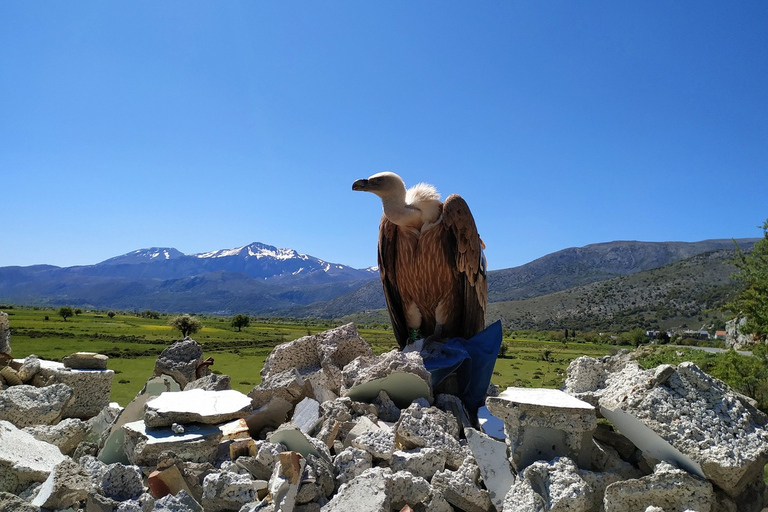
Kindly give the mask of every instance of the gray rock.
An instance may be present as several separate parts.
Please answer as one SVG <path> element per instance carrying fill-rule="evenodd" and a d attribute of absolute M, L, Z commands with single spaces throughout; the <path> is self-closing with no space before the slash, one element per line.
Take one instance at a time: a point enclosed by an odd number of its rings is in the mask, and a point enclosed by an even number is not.
<path fill-rule="evenodd" d="M 65 509 L 87 499 L 90 482 L 89 476 L 82 467 L 70 458 L 66 458 L 56 465 L 40 488 L 36 497 L 32 500 L 32 504 L 49 509 Z"/>
<path fill-rule="evenodd" d="M 558 511 L 579 512 L 590 512 L 593 504 L 592 491 L 585 481 L 580 476 L 578 467 L 573 461 L 565 457 L 559 457 L 549 462 L 537 461 L 527 466 L 514 483 L 504 499 L 504 512 Z"/>
<path fill-rule="evenodd" d="M 442 450 L 435 448 L 420 448 L 410 451 L 405 451 L 397 450 L 393 452 L 390 467 L 394 472 L 405 471 L 429 481 L 433 478 L 434 474 L 445 469 L 445 466 L 447 454 Z"/>
<path fill-rule="evenodd" d="M 378 428 L 367 430 L 352 440 L 351 446 L 361 449 L 370 453 L 375 461 L 380 461 L 391 462 L 395 444 L 395 435 L 394 431 L 388 428 Z"/>
<path fill-rule="evenodd" d="M 308 395 L 309 387 L 304 379 L 296 369 L 289 369 L 282 372 L 271 375 L 266 381 L 262 376 L 262 382 L 251 390 L 248 395 L 252 400 L 252 406 L 255 411 L 277 398 L 280 398 L 294 405 L 299 402 Z"/>
<path fill-rule="evenodd" d="M 359 475 L 340 487 L 338 491 L 328 503 L 321 508 L 322 512 L 347 512 L 356 510 L 370 512 L 391 512 L 392 508 L 390 488 L 388 477 L 391 473 L 390 469 L 378 468 L 372 468 L 366 470 Z"/>
<path fill-rule="evenodd" d="M 466 428 L 465 433 L 468 446 L 479 467 L 481 476 L 490 498 L 497 510 L 501 510 L 505 497 L 515 480 L 515 476 L 512 470 L 507 453 L 505 443 L 494 439 L 473 428 Z"/>
<path fill-rule="evenodd" d="M 604 500 L 605 512 L 625 512 L 635 510 L 643 510 L 652 505 L 670 511 L 694 510 L 698 512 L 710 512 L 714 497 L 712 484 L 705 480 L 696 477 L 667 463 L 661 462 L 654 470 L 654 474 L 635 480 L 624 480 L 610 485 L 606 488 Z"/>
<path fill-rule="evenodd" d="M 140 468 L 135 465 L 126 465 L 119 463 L 115 463 L 106 466 L 99 476 L 97 485 L 105 496 L 117 501 L 123 501 L 131 499 L 138 499 L 140 495 L 144 492 L 144 487 L 143 476 Z"/>
<path fill-rule="evenodd" d="M 73 391 L 69 386 L 62 384 L 55 384 L 41 388 L 28 385 L 11 386 L 0 394 L 0 420 L 8 421 L 20 428 L 28 426 L 55 424 L 62 416 L 63 410 L 72 399 Z"/>
<path fill-rule="evenodd" d="M 291 420 L 300 430 L 307 434 L 311 434 L 320 421 L 320 414 L 319 403 L 314 399 L 307 397 L 297 404 L 294 410 L 293 416 Z"/>
<path fill-rule="evenodd" d="M 203 507 L 191 496 L 183 490 L 175 495 L 170 494 L 157 500 L 154 505 L 153 512 L 204 512 Z"/>
<path fill-rule="evenodd" d="M 17 370 L 18 376 L 23 383 L 28 383 L 37 375 L 40 370 L 41 366 L 40 358 L 33 354 L 25 358 Z"/>
<path fill-rule="evenodd" d="M 297 505 L 303 505 L 312 502 L 320 502 L 325 503 L 327 499 L 333 492 L 335 488 L 334 477 L 334 471 L 332 463 L 324 459 L 309 455 L 306 459 L 306 463 L 301 477 L 300 484 L 296 499 Z"/>
<path fill-rule="evenodd" d="M 277 443 L 271 443 L 267 441 L 255 441 L 255 455 L 251 456 L 245 456 L 237 458 L 236 463 L 239 467 L 246 469 L 256 480 L 268 480 L 271 476 L 275 469 L 279 460 L 279 454 L 287 450 L 284 445 Z"/>
<path fill-rule="evenodd" d="M 263 438 L 268 433 L 276 429 L 287 420 L 290 412 L 293 408 L 292 404 L 283 398 L 278 396 L 271 399 L 269 402 L 254 410 L 252 415 L 245 418 L 250 431 L 254 437 Z"/>
<path fill-rule="evenodd" d="M 350 481 L 372 467 L 372 457 L 369 452 L 353 447 L 349 447 L 340 452 L 333 460 L 336 476 L 336 488 Z"/>
<path fill-rule="evenodd" d="M 424 447 L 431 447 L 445 451 L 447 455 L 446 464 L 450 469 L 457 469 L 462 463 L 465 457 L 465 453 L 459 443 L 458 438 L 459 434 L 458 425 L 454 417 L 435 407 L 425 407 L 424 404 L 414 403 L 406 409 L 402 411 L 400 420 L 394 425 L 395 435 L 395 448 L 399 450 L 411 450 Z"/>
<path fill-rule="evenodd" d="M 0 512 L 40 512 L 40 507 L 32 504 L 19 497 L 14 494 L 7 492 L 0 492 Z"/>
<path fill-rule="evenodd" d="M 267 482 L 262 480 L 254 480 L 249 474 L 238 474 L 228 471 L 220 471 L 209 474 L 204 478 L 203 487 L 202 504 L 206 512 L 236 511 L 246 504 L 258 500 L 258 492 L 267 488 Z"/>
<path fill-rule="evenodd" d="M 227 375 L 219 375 L 211 373 L 213 374 L 205 376 L 190 382 L 184 387 L 184 391 L 188 391 L 194 389 L 201 389 L 209 391 L 223 391 L 231 389 L 231 378 Z"/>
<path fill-rule="evenodd" d="M 393 350 L 379 356 L 371 356 L 359 357 L 344 367 L 342 374 L 343 378 L 343 383 L 340 394 L 351 398 L 356 401 L 371 402 L 377 398 L 383 389 L 398 407 L 406 407 L 418 398 L 423 398 L 432 404 L 431 374 L 426 369 L 419 353 L 415 352 L 405 353 L 397 350 Z"/>
<path fill-rule="evenodd" d="M 177 341 L 162 351 L 156 361 L 153 376 L 168 375 L 174 379 L 182 390 L 189 382 L 195 381 L 198 378 L 197 369 L 203 361 L 203 349 L 201 345 L 191 338 L 187 337 L 182 340 Z"/>
<path fill-rule="evenodd" d="M 66 458 L 54 445 L 36 439 L 29 434 L 15 427 L 12 423 L 0 420 L 0 492 L 18 493 L 34 482 L 44 482 L 55 466 Z"/>
<path fill-rule="evenodd" d="M 276 511 L 285 512 L 292 512 L 295 505 L 301 483 L 301 478 L 306 464 L 306 460 L 302 455 L 297 452 L 292 451 L 290 452 L 282 452 L 279 456 L 279 461 L 274 472 L 269 481 L 268 489 Z"/>
<path fill-rule="evenodd" d="M 41 425 L 30 427 L 25 427 L 23 430 L 36 438 L 36 439 L 50 443 L 58 447 L 63 454 L 68 455 L 72 455 L 77 447 L 86 437 L 91 426 L 86 422 L 75 418 L 67 418 L 54 425 Z"/>
<path fill-rule="evenodd" d="M 144 420 L 147 427 L 153 428 L 170 426 L 176 423 L 183 424 L 192 423 L 217 424 L 237 419 L 244 418 L 252 413 L 251 398 L 236 390 L 214 391 L 209 391 L 201 389 L 193 389 L 185 392 L 166 392 L 146 402 Z"/>
<path fill-rule="evenodd" d="M 488 491 L 480 485 L 480 470 L 473 456 L 468 456 L 456 471 L 445 470 L 437 472 L 433 477 L 431 482 L 434 489 L 439 490 L 449 503 L 466 512 L 486 512 L 493 507 Z"/>

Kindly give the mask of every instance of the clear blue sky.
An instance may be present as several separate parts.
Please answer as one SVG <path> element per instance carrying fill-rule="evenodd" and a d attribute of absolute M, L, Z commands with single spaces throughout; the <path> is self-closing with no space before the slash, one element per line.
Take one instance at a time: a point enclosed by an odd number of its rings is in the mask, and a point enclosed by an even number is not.
<path fill-rule="evenodd" d="M 380 202 L 374 195 L 351 191 L 353 180 L 386 170 L 400 173 L 408 184 L 429 181 L 445 196 L 457 192 L 468 201 L 485 242 L 491 269 L 514 267 L 563 248 L 615 240 L 678 241 L 762 236 L 759 226 L 768 218 L 768 2 L 689 2 L 371 1 L 276 2 L 260 1 L 7 1 L 0 2 L 0 266 L 48 263 L 61 266 L 92 264 L 133 250 L 153 246 L 174 247 L 187 254 L 237 247 L 258 241 L 356 267 L 375 265 Z"/>

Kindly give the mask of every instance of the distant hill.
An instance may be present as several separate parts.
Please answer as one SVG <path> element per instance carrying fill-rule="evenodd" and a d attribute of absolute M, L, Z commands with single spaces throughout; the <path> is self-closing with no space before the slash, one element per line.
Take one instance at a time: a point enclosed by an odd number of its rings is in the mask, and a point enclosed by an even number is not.
<path fill-rule="evenodd" d="M 86 309 L 153 310 L 164 312 L 191 312 L 230 315 L 237 313 L 280 316 L 338 318 L 363 313 L 362 318 L 386 319 L 385 304 L 378 273 L 370 269 L 357 269 L 285 249 L 256 242 L 237 248 L 187 255 L 173 248 L 159 247 L 137 250 L 93 265 L 62 268 L 48 265 L 24 267 L 0 267 L 0 302 L 30 305 L 69 305 Z M 612 325 L 620 320 L 625 323 L 642 318 L 646 323 L 652 314 L 666 314 L 665 307 L 683 311 L 671 297 L 695 289 L 712 295 L 720 292 L 682 280 L 684 266 L 647 277 L 649 269 L 662 269 L 695 256 L 710 254 L 726 256 L 733 247 L 733 240 L 709 240 L 694 243 L 617 241 L 561 250 L 515 268 L 489 272 L 489 319 L 502 318 L 511 328 L 559 328 L 570 322 L 573 327 Z M 655 287 L 668 291 L 650 294 L 657 300 L 671 305 L 651 305 L 648 291 L 634 299 L 635 306 L 651 313 L 632 312 L 621 297 L 627 294 L 639 294 L 646 283 L 619 279 L 637 275 L 654 282 L 661 280 Z M 733 284 L 723 282 L 721 274 L 705 273 L 694 277 L 715 282 L 725 290 Z M 739 247 L 750 248 L 758 239 L 738 239 Z M 599 297 L 610 297 L 611 303 L 601 303 Z M 638 289 L 623 290 L 626 282 Z"/>

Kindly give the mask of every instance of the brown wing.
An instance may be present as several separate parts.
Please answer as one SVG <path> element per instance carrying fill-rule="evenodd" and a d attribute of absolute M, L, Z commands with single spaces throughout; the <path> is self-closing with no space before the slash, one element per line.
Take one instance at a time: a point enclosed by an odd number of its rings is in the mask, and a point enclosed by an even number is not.
<path fill-rule="evenodd" d="M 401 297 L 396 284 L 396 276 L 397 226 L 382 215 L 379 231 L 378 264 L 385 298 L 395 337 L 401 349 L 405 348 L 408 338 L 408 329 Z"/>
<path fill-rule="evenodd" d="M 459 195 L 453 194 L 446 199 L 443 209 L 443 222 L 447 231 L 452 235 L 452 240 L 447 241 L 449 255 L 455 262 L 456 269 L 459 274 L 460 287 L 463 288 L 463 312 L 460 318 L 462 335 L 467 340 L 485 328 L 485 314 L 487 303 L 487 282 L 485 257 L 483 253 L 483 243 L 479 236 L 474 219 L 466 202 Z"/>

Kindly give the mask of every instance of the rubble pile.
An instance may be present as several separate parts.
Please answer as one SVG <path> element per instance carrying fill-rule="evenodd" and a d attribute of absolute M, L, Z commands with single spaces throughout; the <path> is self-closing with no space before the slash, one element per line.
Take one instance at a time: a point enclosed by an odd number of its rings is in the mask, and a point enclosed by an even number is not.
<path fill-rule="evenodd" d="M 265 363 L 260 382 L 247 395 L 231 389 L 226 376 L 212 374 L 199 344 L 188 338 L 172 344 L 158 358 L 154 373 L 140 394 L 124 408 L 106 402 L 102 379 L 111 378 L 104 356 L 75 354 L 60 366 L 31 357 L 8 364 L 26 380 L 0 390 L 0 511 L 148 512 L 153 511 L 439 512 L 620 511 L 761 511 L 768 498 L 761 473 L 768 458 L 768 419 L 746 399 L 689 363 L 643 370 L 626 354 L 598 359 L 581 357 L 570 365 L 564 390 L 510 388 L 487 399 L 475 425 L 457 396 L 435 393 L 419 353 L 394 351 L 376 356 L 351 324 L 277 346 Z M 94 380 L 93 386 L 80 385 L 84 371 Z M 32 367 L 32 377 L 19 370 Z"/>

